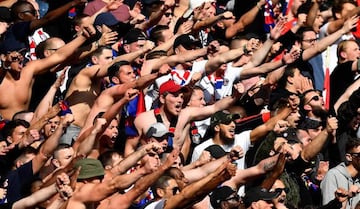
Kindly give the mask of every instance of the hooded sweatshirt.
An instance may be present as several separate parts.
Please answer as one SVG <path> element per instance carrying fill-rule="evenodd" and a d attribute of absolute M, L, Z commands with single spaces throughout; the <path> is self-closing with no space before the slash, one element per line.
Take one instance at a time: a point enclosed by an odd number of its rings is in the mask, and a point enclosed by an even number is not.
<path fill-rule="evenodd" d="M 345 163 L 340 163 L 340 164 L 333 168 L 328 171 L 320 185 L 321 191 L 322 191 L 322 195 L 323 205 L 327 204 L 329 202 L 335 198 L 335 191 L 340 187 L 346 189 L 344 190 L 349 190 L 352 185 L 360 186 L 359 178 L 352 178 L 349 173 L 346 167 Z M 350 198 L 346 204 L 346 209 L 356 208 L 355 207 L 359 200 L 360 202 L 360 194 L 355 194 L 357 195 L 352 198 Z"/>

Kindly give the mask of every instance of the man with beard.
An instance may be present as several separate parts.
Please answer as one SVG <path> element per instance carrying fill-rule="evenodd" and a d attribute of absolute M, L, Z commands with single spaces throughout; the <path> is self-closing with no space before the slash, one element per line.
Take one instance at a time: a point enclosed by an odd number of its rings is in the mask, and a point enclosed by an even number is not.
<path fill-rule="evenodd" d="M 325 107 L 323 98 L 321 92 L 318 91 L 314 89 L 310 89 L 302 93 L 302 101 L 301 99 L 302 104 L 301 108 L 303 108 L 303 112 L 306 117 L 311 119 L 320 121 L 326 119 L 327 115 L 328 117 L 328 112 Z"/>

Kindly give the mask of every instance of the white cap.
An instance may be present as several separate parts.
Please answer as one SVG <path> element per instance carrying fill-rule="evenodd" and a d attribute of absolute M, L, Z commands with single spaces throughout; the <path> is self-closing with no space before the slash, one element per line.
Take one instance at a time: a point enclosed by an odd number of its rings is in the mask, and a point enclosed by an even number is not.
<path fill-rule="evenodd" d="M 183 17 L 186 18 L 187 18 L 192 14 L 194 9 L 198 7 L 199 7 L 205 3 L 210 2 L 217 2 L 214 0 L 190 0 L 189 2 L 189 6 L 188 10 L 184 13 Z"/>

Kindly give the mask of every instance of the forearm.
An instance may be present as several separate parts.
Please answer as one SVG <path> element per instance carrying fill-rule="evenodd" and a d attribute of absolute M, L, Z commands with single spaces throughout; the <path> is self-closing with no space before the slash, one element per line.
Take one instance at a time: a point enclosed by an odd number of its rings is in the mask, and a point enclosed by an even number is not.
<path fill-rule="evenodd" d="M 117 175 L 125 173 L 128 170 L 138 162 L 141 158 L 147 154 L 145 147 L 141 147 L 140 150 L 137 151 L 132 153 L 123 160 L 111 170 L 112 173 Z"/>
<path fill-rule="evenodd" d="M 63 132 L 64 126 L 62 123 L 60 123 L 53 134 L 46 140 L 45 141 L 43 145 L 41 146 L 40 151 L 44 156 L 46 156 L 50 157 L 53 153 L 57 146 L 58 146 L 59 140 L 61 137 Z"/>
<path fill-rule="evenodd" d="M 241 47 L 238 49 L 230 50 L 230 51 L 220 54 L 220 55 L 210 59 L 209 60 L 206 64 L 205 69 L 207 74 L 210 74 L 215 71 L 223 64 L 229 63 L 230 62 L 236 59 L 244 54 L 243 48 Z"/>
<path fill-rule="evenodd" d="M 58 89 L 56 86 L 52 85 L 46 94 L 38 105 L 34 113 L 34 117 L 33 117 L 32 121 L 36 121 L 46 114 L 48 110 L 51 106 L 55 97 L 56 93 Z"/>
<path fill-rule="evenodd" d="M 252 57 L 250 62 L 253 68 L 254 67 L 260 65 L 266 57 L 269 51 L 274 43 L 274 41 L 269 39 L 268 38 L 261 48 L 255 51 Z M 247 66 L 249 63 L 246 65 Z"/>
<path fill-rule="evenodd" d="M 92 127 L 92 129 L 90 133 L 79 146 L 77 153 L 78 155 L 82 155 L 87 156 L 94 147 L 96 138 L 98 133 L 99 133 L 99 130 L 97 130 Z"/>
<path fill-rule="evenodd" d="M 207 48 L 201 48 L 203 49 L 191 50 L 185 53 L 183 53 L 176 55 L 170 56 L 167 60 L 166 58 L 166 63 L 170 65 L 170 66 L 174 66 L 177 64 L 186 63 L 184 62 L 192 61 L 202 56 L 205 56 L 207 53 Z"/>
<path fill-rule="evenodd" d="M 318 0 L 315 0 L 312 5 L 308 13 L 307 14 L 306 21 L 306 25 L 312 27 L 314 23 L 318 13 L 319 9 L 319 5 L 317 1 Z"/>
<path fill-rule="evenodd" d="M 47 200 L 51 197 L 57 193 L 56 187 L 55 184 L 53 184 L 49 186 L 41 189 L 29 196 L 19 200 L 20 201 L 15 202 L 12 208 L 13 209 L 24 209 L 33 207 L 38 204 Z"/>
<path fill-rule="evenodd" d="M 255 19 L 261 7 L 258 4 L 255 6 L 250 10 L 246 13 L 242 15 L 238 21 L 234 24 L 227 28 L 225 34 L 226 38 L 231 38 L 237 34 L 238 33 L 244 31 L 245 27 L 252 23 Z"/>
<path fill-rule="evenodd" d="M 212 25 L 222 18 L 224 17 L 222 15 L 218 15 L 216 16 L 212 16 L 214 17 L 207 18 L 204 20 L 199 21 L 195 23 L 193 27 L 193 31 L 198 31 Z"/>
<path fill-rule="evenodd" d="M 180 169 L 183 171 L 184 175 L 189 181 L 190 182 L 194 182 L 199 180 L 207 176 L 211 173 L 215 171 L 220 165 L 224 163 L 228 160 L 226 156 L 223 157 L 214 161 L 212 161 L 200 167 L 190 170 L 186 170 L 182 168 Z"/>
<path fill-rule="evenodd" d="M 276 163 L 275 167 L 267 177 L 261 184 L 262 188 L 264 188 L 268 190 L 272 187 L 274 183 L 279 177 L 283 172 L 286 160 L 285 155 L 285 154 L 280 153 L 280 154 Z M 265 165 L 262 166 L 263 168 L 265 174 L 268 170 Z M 261 160 L 261 162 L 259 164 L 263 162 Z"/>
<path fill-rule="evenodd" d="M 56 9 L 51 11 L 44 16 L 43 19 L 45 19 L 49 22 L 59 17 L 64 14 L 71 8 L 77 6 L 77 3 L 74 1 L 72 1 Z"/>
<path fill-rule="evenodd" d="M 327 140 L 327 139 L 329 136 L 329 134 L 325 128 L 324 130 L 319 133 L 319 135 L 314 138 L 309 145 L 306 146 L 301 153 L 301 157 L 306 161 L 308 162 L 318 154 L 321 150 Z"/>

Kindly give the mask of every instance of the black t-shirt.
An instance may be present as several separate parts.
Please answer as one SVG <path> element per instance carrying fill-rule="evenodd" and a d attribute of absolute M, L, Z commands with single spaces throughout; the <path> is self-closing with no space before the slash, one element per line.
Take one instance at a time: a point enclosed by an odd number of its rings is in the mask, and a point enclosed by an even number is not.
<path fill-rule="evenodd" d="M 343 63 L 336 66 L 333 72 L 331 73 L 330 78 L 330 107 L 332 107 L 339 98 L 354 81 L 354 77 L 356 73 L 356 72 L 352 71 L 352 67 L 353 61 L 350 61 Z"/>
<path fill-rule="evenodd" d="M 12 204 L 26 196 L 29 195 L 31 184 L 35 179 L 35 175 L 33 174 L 32 165 L 32 161 L 31 161 L 27 163 L 16 169 L 17 170 L 10 171 L 6 177 L 8 182 L 7 191 L 7 196 L 6 196 L 8 204 Z"/>

